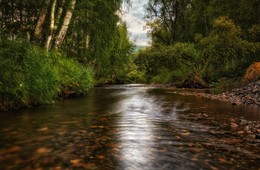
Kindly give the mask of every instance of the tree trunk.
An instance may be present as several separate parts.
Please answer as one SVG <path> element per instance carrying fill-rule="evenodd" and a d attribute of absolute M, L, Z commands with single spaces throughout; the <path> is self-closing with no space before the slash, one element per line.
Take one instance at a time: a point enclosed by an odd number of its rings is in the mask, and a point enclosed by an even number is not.
<path fill-rule="evenodd" d="M 55 30 L 58 28 L 60 21 L 63 11 L 63 7 L 65 2 L 65 0 L 62 0 L 59 7 L 57 16 L 56 17 Z"/>
<path fill-rule="evenodd" d="M 86 49 L 89 49 L 90 45 L 90 35 L 88 33 L 86 36 L 86 44 L 85 42 L 86 46 Z"/>
<path fill-rule="evenodd" d="M 71 0 L 70 3 L 70 5 L 66 13 L 64 18 L 63 23 L 55 38 L 55 41 L 53 47 L 56 51 L 61 46 L 63 42 L 67 32 L 69 24 L 70 24 L 73 12 L 76 2 L 76 0 Z"/>
<path fill-rule="evenodd" d="M 45 4 L 40 13 L 39 16 L 34 32 L 34 37 L 36 40 L 40 38 L 42 36 L 42 32 L 44 24 L 46 19 L 47 13 L 47 9 L 49 2 L 48 0 L 45 3 Z"/>
<path fill-rule="evenodd" d="M 52 8 L 51 9 L 50 20 L 50 24 L 49 33 L 47 37 L 46 44 L 45 42 L 45 47 L 48 51 L 50 48 L 50 46 L 53 34 L 54 27 L 55 21 L 55 12 L 56 4 L 57 0 L 53 0 Z"/>

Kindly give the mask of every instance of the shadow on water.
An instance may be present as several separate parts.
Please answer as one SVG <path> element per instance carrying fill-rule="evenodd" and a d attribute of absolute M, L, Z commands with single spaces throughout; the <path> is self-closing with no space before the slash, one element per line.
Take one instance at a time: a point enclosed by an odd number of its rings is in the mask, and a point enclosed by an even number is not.
<path fill-rule="evenodd" d="M 63 101 L 54 105 L 27 109 L 21 111 L 4 113 L 0 113 L 0 169 L 84 169 L 114 169 L 145 170 L 158 169 L 162 170 L 175 169 L 260 169 L 259 143 L 245 141 L 230 128 L 230 121 L 236 118 L 242 118 L 248 120 L 260 121 L 260 111 L 240 106 L 234 107 L 228 103 L 189 96 L 184 96 L 176 94 L 171 90 L 146 87 L 139 85 L 120 85 L 95 88 L 92 93 L 86 97 Z"/>

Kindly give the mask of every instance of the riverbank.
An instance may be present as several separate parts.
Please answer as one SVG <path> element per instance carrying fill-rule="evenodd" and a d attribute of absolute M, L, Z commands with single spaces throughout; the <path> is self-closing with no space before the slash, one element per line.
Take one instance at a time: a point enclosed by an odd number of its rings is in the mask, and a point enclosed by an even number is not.
<path fill-rule="evenodd" d="M 234 89 L 228 92 L 226 92 L 219 94 L 214 94 L 202 92 L 196 92 L 198 91 L 193 92 L 189 91 L 190 92 L 177 92 L 183 95 L 192 95 L 200 97 L 203 97 L 211 99 L 225 101 L 229 102 L 233 105 L 245 105 L 253 107 L 260 107 L 260 81 L 256 81 L 256 82 L 251 83 L 243 87 Z"/>
<path fill-rule="evenodd" d="M 256 110 L 260 110 L 260 81 L 256 81 L 256 82 L 251 83 L 243 87 L 234 89 L 228 92 L 226 92 L 219 94 L 213 94 L 204 92 L 192 91 L 178 91 L 177 93 L 184 95 L 190 95 L 194 96 L 207 98 L 215 100 L 219 100 L 229 102 L 234 106 L 239 105 L 243 105 L 256 108 Z M 260 121 L 249 121 L 245 119 L 241 118 L 234 118 L 229 121 L 228 122 L 223 124 L 223 127 L 227 129 L 231 129 L 234 133 L 242 139 L 246 141 L 255 145 L 259 145 L 260 143 Z"/>
<path fill-rule="evenodd" d="M 0 66 L 0 111 L 5 111 L 38 105 L 44 105 L 53 103 L 62 99 L 70 95 L 83 95 L 88 93 L 92 89 L 94 82 L 94 74 L 92 69 L 83 65 L 76 61 L 56 51 L 47 51 L 26 41 L 16 41 L 0 40 Z"/>

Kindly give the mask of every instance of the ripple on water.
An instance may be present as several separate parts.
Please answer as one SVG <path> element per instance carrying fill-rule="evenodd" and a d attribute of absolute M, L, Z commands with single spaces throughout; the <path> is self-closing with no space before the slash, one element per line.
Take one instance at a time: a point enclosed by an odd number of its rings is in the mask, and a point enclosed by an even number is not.
<path fill-rule="evenodd" d="M 260 169 L 259 144 L 247 142 L 230 127 L 230 121 L 243 114 L 226 103 L 188 96 L 177 95 L 168 90 L 152 88 L 142 85 L 120 85 L 97 88 L 90 94 L 84 98 L 64 101 L 54 105 L 27 109 L 17 112 L 0 114 L 0 169 L 101 169 L 127 169 L 131 170 L 146 169 L 168 170 L 175 169 Z"/>

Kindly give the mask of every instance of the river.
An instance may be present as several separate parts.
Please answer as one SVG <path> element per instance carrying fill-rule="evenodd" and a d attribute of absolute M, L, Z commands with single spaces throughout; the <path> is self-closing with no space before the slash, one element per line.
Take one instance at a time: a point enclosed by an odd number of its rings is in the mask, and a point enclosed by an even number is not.
<path fill-rule="evenodd" d="M 7 170 L 40 170 L 93 169 L 104 170 L 108 169 L 129 170 L 183 170 L 201 169 L 220 170 L 229 169 L 260 170 L 260 144 L 244 140 L 229 126 L 233 119 L 240 119 L 260 121 L 260 111 L 241 106 L 233 106 L 229 103 L 190 96 L 184 96 L 176 93 L 175 90 L 134 85 L 115 85 L 95 88 L 88 96 L 73 99 L 69 99 L 52 105 L 35 107 L 12 112 L 6 112 L 0 113 L 0 170 Z"/>

